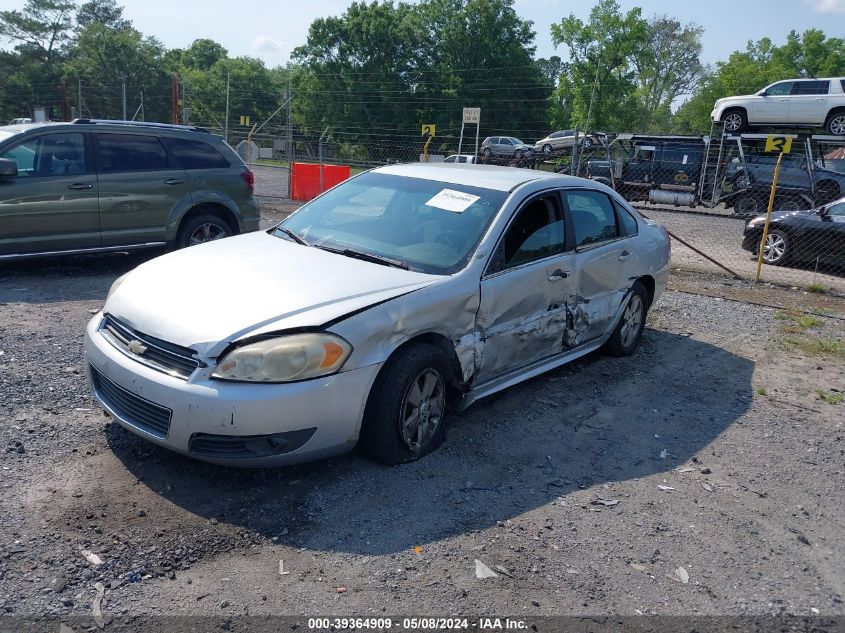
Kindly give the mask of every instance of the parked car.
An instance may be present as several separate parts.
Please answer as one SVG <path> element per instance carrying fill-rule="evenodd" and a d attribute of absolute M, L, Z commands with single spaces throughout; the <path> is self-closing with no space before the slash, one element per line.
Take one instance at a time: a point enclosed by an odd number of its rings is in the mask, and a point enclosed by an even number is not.
<path fill-rule="evenodd" d="M 11 126 L 29 124 L 33 122 L 34 121 L 30 118 L 15 118 L 8 124 L 11 125 Z"/>
<path fill-rule="evenodd" d="M 787 154 L 783 158 L 778 179 L 778 193 L 774 208 L 786 211 L 806 209 L 808 201 L 821 205 L 845 195 L 845 173 L 826 168 L 818 164 L 808 165 L 806 156 Z M 745 156 L 744 163 L 739 159 L 735 159 L 728 163 L 725 174 L 726 181 L 731 183 L 738 191 L 742 190 L 734 199 L 732 204 L 737 215 L 744 217 L 753 217 L 766 211 L 770 191 L 777 161 L 777 154 L 750 154 Z"/>
<path fill-rule="evenodd" d="M 728 97 L 716 100 L 711 116 L 712 121 L 723 121 L 725 133 L 740 133 L 750 126 L 824 127 L 827 133 L 835 135 L 845 135 L 845 77 L 812 79 L 795 79 L 776 82 L 751 95 Z"/>
<path fill-rule="evenodd" d="M 540 153 L 549 154 L 554 152 L 572 148 L 576 143 L 575 130 L 563 130 L 551 133 L 542 139 L 538 140 L 534 145 L 533 151 Z M 597 140 L 594 136 L 585 134 L 582 131 L 578 136 L 578 141 L 579 145 L 585 148 L 591 148 Z"/>
<path fill-rule="evenodd" d="M 648 309 L 663 292 L 668 275 L 669 241 L 665 229 L 639 215 L 613 191 L 598 183 L 541 171 L 479 165 L 475 170 L 436 162 L 387 166 L 357 175 L 309 202 L 275 228 L 174 252 L 149 261 L 114 282 L 102 310 L 88 323 L 84 343 L 88 374 L 95 397 L 119 425 L 156 444 L 205 461 L 255 466 L 283 464 L 315 459 L 359 447 L 372 458 L 390 464 L 413 460 L 435 449 L 444 440 L 446 405 L 458 408 L 603 347 L 614 356 L 633 353 L 640 339 Z"/>
<path fill-rule="evenodd" d="M 845 266 L 845 197 L 816 209 L 772 213 L 763 255 L 763 262 L 774 265 L 782 265 L 791 262 L 816 262 L 838 266 Z M 756 254 L 759 248 L 766 219 L 764 215 L 750 221 L 745 229 L 742 248 Z"/>
<path fill-rule="evenodd" d="M 469 164 L 473 164 L 478 162 L 478 157 L 473 154 L 454 154 L 446 157 L 443 162 L 448 163 Z"/>
<path fill-rule="evenodd" d="M 533 154 L 533 147 L 514 137 L 495 136 L 485 138 L 481 146 L 481 154 L 486 157 L 494 156 L 505 157 L 511 157 L 519 159 Z"/>
<path fill-rule="evenodd" d="M 253 196 L 253 173 L 222 139 L 200 128 L 94 120 L 80 120 L 70 123 L 33 124 L 0 128 L 0 259 L 158 247 L 182 247 L 258 229 L 259 223 L 258 207 Z"/>

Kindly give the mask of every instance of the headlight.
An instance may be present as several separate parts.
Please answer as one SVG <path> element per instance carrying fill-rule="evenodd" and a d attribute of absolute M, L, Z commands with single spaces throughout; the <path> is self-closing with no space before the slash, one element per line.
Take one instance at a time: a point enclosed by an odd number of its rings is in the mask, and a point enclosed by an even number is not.
<path fill-rule="evenodd" d="M 250 344 L 234 349 L 220 361 L 212 376 L 219 379 L 254 382 L 288 382 L 308 379 L 330 374 L 339 370 L 352 351 L 351 345 L 340 337 L 325 333 L 305 333 L 269 339 Z"/>
<path fill-rule="evenodd" d="M 114 281 L 109 290 L 107 296 L 107 300 L 119 287 L 123 282 L 129 273 L 125 273 L 125 274 L 119 277 Z"/>

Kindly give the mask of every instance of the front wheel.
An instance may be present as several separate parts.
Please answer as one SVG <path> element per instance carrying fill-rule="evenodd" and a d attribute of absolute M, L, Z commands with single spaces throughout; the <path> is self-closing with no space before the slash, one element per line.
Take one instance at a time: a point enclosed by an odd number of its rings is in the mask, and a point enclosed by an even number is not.
<path fill-rule="evenodd" d="M 184 221 L 178 232 L 176 243 L 177 248 L 183 248 L 228 237 L 235 233 L 229 224 L 217 216 L 210 214 L 201 214 Z"/>
<path fill-rule="evenodd" d="M 551 145 L 547 144 L 544 144 L 542 148 L 542 152 L 547 155 L 552 153 L 552 149 Z"/>
<path fill-rule="evenodd" d="M 446 395 L 447 379 L 450 375 L 449 363 L 437 347 L 421 343 L 402 350 L 383 367 L 368 399 L 359 444 L 361 451 L 375 461 L 390 465 L 416 460 L 436 449 L 445 438 Z"/>
<path fill-rule="evenodd" d="M 648 294 L 642 283 L 638 281 L 632 286 L 621 318 L 605 346 L 605 350 L 612 356 L 627 356 L 634 352 L 641 339 L 648 308 Z"/>
<path fill-rule="evenodd" d="M 783 232 L 779 230 L 770 230 L 767 235 L 763 251 L 763 261 L 772 265 L 780 265 L 786 262 L 789 255 L 789 241 L 787 235 Z"/>
<path fill-rule="evenodd" d="M 722 119 L 724 127 L 724 131 L 733 134 L 737 134 L 743 132 L 747 126 L 747 118 L 744 112 L 736 109 L 725 114 Z"/>

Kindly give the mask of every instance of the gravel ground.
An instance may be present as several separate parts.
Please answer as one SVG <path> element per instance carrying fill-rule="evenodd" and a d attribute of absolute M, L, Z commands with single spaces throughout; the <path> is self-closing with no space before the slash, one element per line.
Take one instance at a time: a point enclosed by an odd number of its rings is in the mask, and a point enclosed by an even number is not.
<path fill-rule="evenodd" d="M 98 581 L 103 584 L 105 617 L 121 614 L 407 614 L 492 613 L 518 616 L 623 614 L 755 614 L 844 615 L 845 575 L 843 403 L 843 320 L 826 310 L 811 319 L 766 307 L 669 291 L 652 310 L 642 348 L 624 360 L 593 355 L 480 402 L 451 420 L 450 434 L 443 448 L 419 462 L 390 469 L 354 454 L 302 467 L 247 471 L 202 464 L 152 446 L 110 423 L 91 400 L 82 372 L 81 343 L 84 324 L 100 306 L 112 280 L 146 257 L 138 255 L 48 261 L 0 268 L 0 614 L 90 615 Z M 496 578 L 476 578 L 476 559 L 496 571 Z"/>

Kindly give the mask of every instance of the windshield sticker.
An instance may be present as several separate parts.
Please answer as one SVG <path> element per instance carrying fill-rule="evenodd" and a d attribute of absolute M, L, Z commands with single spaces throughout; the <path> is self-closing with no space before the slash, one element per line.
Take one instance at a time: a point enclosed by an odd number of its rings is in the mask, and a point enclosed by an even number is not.
<path fill-rule="evenodd" d="M 464 211 L 481 198 L 478 196 L 449 189 L 443 189 L 432 198 L 426 202 L 426 205 L 453 212 L 460 213 Z"/>

